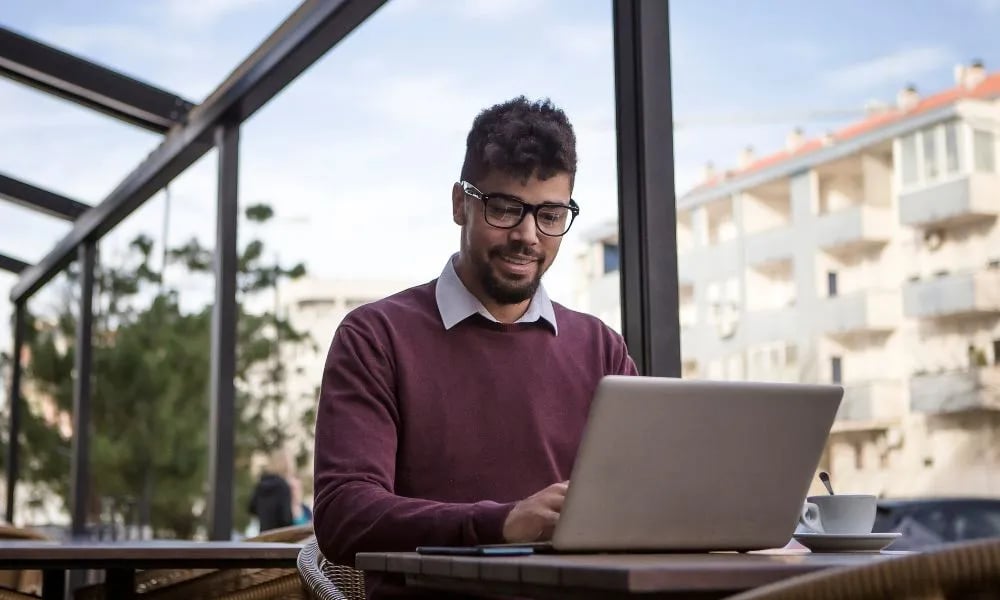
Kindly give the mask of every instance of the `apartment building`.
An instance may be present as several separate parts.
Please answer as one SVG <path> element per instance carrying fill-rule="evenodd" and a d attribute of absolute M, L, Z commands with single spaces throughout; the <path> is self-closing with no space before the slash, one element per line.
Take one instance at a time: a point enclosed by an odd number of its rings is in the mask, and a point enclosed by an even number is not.
<path fill-rule="evenodd" d="M 312 343 L 288 345 L 282 348 L 282 357 L 286 366 L 287 378 L 283 395 L 287 400 L 277 418 L 291 426 L 293 445 L 304 447 L 311 458 L 313 447 L 313 423 L 302 423 L 298 417 L 307 413 L 316 406 L 318 392 L 327 353 L 334 334 L 342 319 L 352 310 L 364 304 L 383 298 L 414 284 L 400 281 L 368 280 L 329 280 L 306 277 L 282 286 L 280 308 L 282 315 L 286 316 L 295 329 L 309 334 Z"/>
<path fill-rule="evenodd" d="M 1000 73 L 990 74 L 978 63 L 956 68 L 956 87 L 924 98 L 912 87 L 899 92 L 896 105 L 875 110 L 860 122 L 817 139 L 806 139 L 796 130 L 782 151 L 759 159 L 747 150 L 735 169 L 718 174 L 707 169 L 703 183 L 678 199 L 679 292 L 683 371 L 685 377 L 841 383 L 847 390 L 823 462 L 840 489 L 870 492 L 892 497 L 934 495 L 1000 495 L 1000 168 Z M 582 256 L 577 304 L 619 327 L 616 230 L 594 231 Z"/>

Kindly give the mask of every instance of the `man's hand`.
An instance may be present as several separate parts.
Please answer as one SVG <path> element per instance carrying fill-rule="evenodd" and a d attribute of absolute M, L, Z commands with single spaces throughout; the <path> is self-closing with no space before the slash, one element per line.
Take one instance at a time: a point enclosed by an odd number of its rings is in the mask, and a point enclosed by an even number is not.
<path fill-rule="evenodd" d="M 503 536 L 506 542 L 513 543 L 521 543 L 550 540 L 563 505 L 567 491 L 569 481 L 553 484 L 517 503 L 506 518 L 503 528 Z"/>

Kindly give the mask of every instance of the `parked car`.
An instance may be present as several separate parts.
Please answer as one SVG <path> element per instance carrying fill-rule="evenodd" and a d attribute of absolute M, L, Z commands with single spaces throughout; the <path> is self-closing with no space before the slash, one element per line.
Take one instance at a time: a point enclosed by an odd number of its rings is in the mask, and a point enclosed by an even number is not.
<path fill-rule="evenodd" d="M 925 499 L 891 499 L 879 500 L 873 532 L 900 532 L 904 535 L 889 546 L 888 550 L 920 550 L 943 544 L 983 538 L 1000 537 L 1000 499 L 980 498 L 929 498 Z"/>

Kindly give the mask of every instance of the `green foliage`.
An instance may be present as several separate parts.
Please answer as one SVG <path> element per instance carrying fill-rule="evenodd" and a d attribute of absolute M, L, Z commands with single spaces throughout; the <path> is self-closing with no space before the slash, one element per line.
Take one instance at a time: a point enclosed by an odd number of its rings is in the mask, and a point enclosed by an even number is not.
<path fill-rule="evenodd" d="M 261 223 L 267 221 L 273 217 L 274 213 L 273 209 L 269 205 L 263 204 L 247 206 L 244 214 L 249 221 Z"/>
<path fill-rule="evenodd" d="M 156 535 L 186 538 L 194 536 L 202 522 L 196 508 L 203 506 L 207 489 L 211 306 L 191 312 L 182 310 L 176 290 L 163 285 L 162 274 L 150 265 L 156 246 L 149 236 L 139 236 L 130 245 L 130 257 L 120 265 L 99 264 L 95 279 L 91 445 L 92 520 L 97 520 L 101 501 L 110 501 L 117 514 L 149 514 Z M 264 261 L 264 245 L 256 239 L 244 248 L 239 259 L 239 291 L 237 384 L 235 526 L 242 529 L 247 523 L 246 507 L 252 484 L 249 468 L 252 453 L 267 452 L 286 442 L 289 423 L 277 419 L 277 407 L 288 401 L 282 390 L 286 371 L 277 344 L 311 344 L 307 335 L 273 313 L 251 314 L 243 309 L 245 295 L 263 292 L 285 280 L 305 274 L 301 264 L 288 269 Z M 22 479 L 33 483 L 38 497 L 55 493 L 68 508 L 70 441 L 53 414 L 72 415 L 75 314 L 76 300 L 68 293 L 65 304 L 44 319 L 29 315 L 26 340 L 30 352 L 23 385 L 29 408 L 22 420 Z M 168 260 L 192 273 L 211 273 L 211 252 L 194 240 L 167 251 Z M 264 223 L 274 211 L 261 204 L 246 210 L 249 219 Z M 71 282 L 78 278 L 72 268 L 67 273 Z"/>

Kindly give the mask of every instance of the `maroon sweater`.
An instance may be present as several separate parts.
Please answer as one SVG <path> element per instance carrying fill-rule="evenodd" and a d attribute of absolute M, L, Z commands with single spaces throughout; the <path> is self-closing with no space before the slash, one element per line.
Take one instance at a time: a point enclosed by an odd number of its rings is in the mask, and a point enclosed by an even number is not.
<path fill-rule="evenodd" d="M 314 528 L 321 551 L 332 561 L 353 566 L 355 553 L 367 551 L 411 551 L 420 545 L 467 545 L 502 542 L 502 526 L 514 503 L 551 484 L 569 478 L 595 387 L 604 375 L 637 373 L 621 336 L 594 317 L 554 304 L 558 336 L 545 321 L 512 325 L 495 323 L 476 314 L 445 331 L 435 300 L 435 281 L 356 309 L 343 320 L 334 337 L 324 370 L 316 424 Z M 369 595 L 376 595 L 377 582 L 369 578 Z"/>

